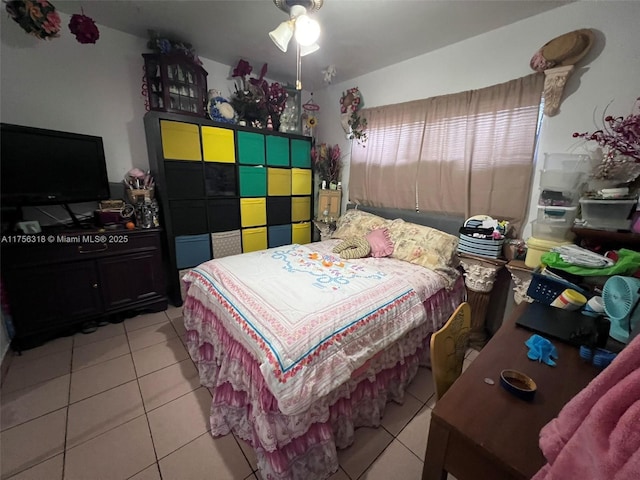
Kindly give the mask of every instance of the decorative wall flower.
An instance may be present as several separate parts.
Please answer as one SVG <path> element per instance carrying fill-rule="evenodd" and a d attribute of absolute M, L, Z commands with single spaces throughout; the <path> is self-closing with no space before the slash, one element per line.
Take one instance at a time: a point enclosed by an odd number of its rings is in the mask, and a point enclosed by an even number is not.
<path fill-rule="evenodd" d="M 78 42 L 84 44 L 91 43 L 95 44 L 99 37 L 99 31 L 93 19 L 85 15 L 81 8 L 82 14 L 73 14 L 68 26 L 72 34 L 74 34 Z"/>
<path fill-rule="evenodd" d="M 358 110 L 362 107 L 362 97 L 358 87 L 354 87 L 343 93 L 340 100 L 341 116 L 341 121 L 343 128 L 349 139 L 355 138 L 358 142 L 366 142 L 367 136 L 366 132 L 367 122 L 365 118 L 358 114 Z"/>
<path fill-rule="evenodd" d="M 46 0 L 11 0 L 6 2 L 6 10 L 14 21 L 28 33 L 40 39 L 51 39 L 59 36 L 61 20 L 54 6 Z"/>

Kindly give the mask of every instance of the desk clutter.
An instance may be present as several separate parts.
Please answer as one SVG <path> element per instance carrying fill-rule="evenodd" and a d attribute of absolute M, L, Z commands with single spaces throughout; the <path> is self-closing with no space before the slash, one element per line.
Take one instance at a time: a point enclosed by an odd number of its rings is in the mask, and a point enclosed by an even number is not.
<path fill-rule="evenodd" d="M 560 246 L 542 257 L 547 266 L 533 274 L 526 294 L 536 302 L 556 309 L 568 311 L 579 311 L 580 316 L 593 319 L 589 332 L 601 336 L 605 323 L 608 324 L 607 334 L 616 341 L 626 344 L 640 328 L 640 278 L 631 275 L 637 275 L 640 270 L 640 253 L 623 249 L 618 252 L 615 260 L 590 252 L 586 253 L 579 247 L 573 245 L 569 248 Z M 583 283 L 586 274 L 597 274 L 606 279 L 601 290 L 593 289 Z M 596 344 L 603 346 L 601 341 L 591 341 L 592 346 Z M 576 336 L 574 331 L 569 333 L 569 340 Z M 566 337 L 567 332 L 562 330 L 562 336 Z M 589 323 L 589 319 L 582 322 Z"/>

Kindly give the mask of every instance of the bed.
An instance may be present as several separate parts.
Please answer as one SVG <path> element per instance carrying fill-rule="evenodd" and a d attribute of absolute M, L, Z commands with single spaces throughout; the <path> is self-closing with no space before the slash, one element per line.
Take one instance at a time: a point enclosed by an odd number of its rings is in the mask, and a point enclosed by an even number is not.
<path fill-rule="evenodd" d="M 379 426 L 387 401 L 403 402 L 405 389 L 428 358 L 429 335 L 440 327 L 463 299 L 466 289 L 455 267 L 455 237 L 439 231 L 400 220 L 393 221 L 359 211 L 348 211 L 339 221 L 333 239 L 306 245 L 290 245 L 217 259 L 202 264 L 182 277 L 187 292 L 183 310 L 188 350 L 198 368 L 201 383 L 210 389 L 213 398 L 210 412 L 211 434 L 216 437 L 233 433 L 253 446 L 262 478 L 284 480 L 325 479 L 338 469 L 337 451 L 353 443 L 355 427 Z M 346 239 L 360 237 L 374 231 L 383 231 L 395 248 L 390 257 L 344 260 L 332 250 Z"/>

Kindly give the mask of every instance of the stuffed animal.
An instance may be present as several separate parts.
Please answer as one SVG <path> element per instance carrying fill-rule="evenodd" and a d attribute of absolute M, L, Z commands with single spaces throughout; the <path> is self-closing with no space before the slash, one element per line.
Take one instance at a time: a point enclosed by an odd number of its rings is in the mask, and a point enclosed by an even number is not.
<path fill-rule="evenodd" d="M 332 251 L 339 254 L 342 259 L 354 259 L 367 257 L 371 253 L 371 248 L 369 243 L 365 237 L 352 237 L 343 241 L 334 247 Z"/>

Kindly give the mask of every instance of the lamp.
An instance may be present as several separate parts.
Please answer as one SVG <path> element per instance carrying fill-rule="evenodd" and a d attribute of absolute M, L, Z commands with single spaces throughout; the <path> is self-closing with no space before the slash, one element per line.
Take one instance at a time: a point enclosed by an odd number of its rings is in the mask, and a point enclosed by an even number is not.
<path fill-rule="evenodd" d="M 290 15 L 290 19 L 281 23 L 278 27 L 269 33 L 269 36 L 279 49 L 286 53 L 291 38 L 295 35 L 296 42 L 302 47 L 301 56 L 305 56 L 318 50 L 319 46 L 316 42 L 320 34 L 320 26 L 317 21 L 309 17 L 308 13 L 313 13 L 320 9 L 324 0 L 273 0 L 275 5 L 280 9 Z"/>
<path fill-rule="evenodd" d="M 300 53 L 301 57 L 303 57 L 310 54 L 315 52 L 315 51 L 319 50 L 320 46 L 316 43 L 312 43 L 314 44 L 308 46 L 300 45 Z"/>
<path fill-rule="evenodd" d="M 275 44 L 281 51 L 286 52 L 287 50 L 288 44 L 292 37 L 294 33 L 294 25 L 293 21 L 289 20 L 290 21 L 283 22 L 274 30 L 269 33 L 270 37 Z"/>

